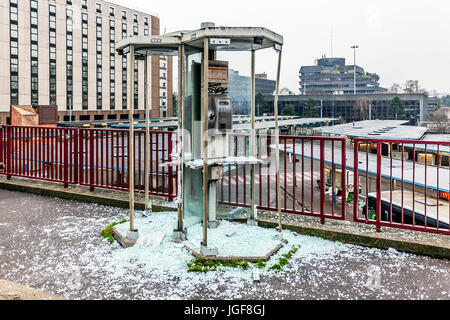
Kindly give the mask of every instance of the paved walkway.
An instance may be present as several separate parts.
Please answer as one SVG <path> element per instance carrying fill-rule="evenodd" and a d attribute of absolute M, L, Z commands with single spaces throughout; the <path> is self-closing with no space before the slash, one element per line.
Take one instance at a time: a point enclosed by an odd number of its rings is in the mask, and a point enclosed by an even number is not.
<path fill-rule="evenodd" d="M 265 270 L 261 272 L 261 283 L 255 284 L 251 279 L 251 271 L 228 270 L 204 274 L 188 273 L 185 261 L 178 262 L 176 267 L 172 265 L 177 257 L 167 257 L 167 265 L 149 266 L 145 260 L 145 256 L 118 262 L 115 258 L 122 249 L 116 244 L 112 245 L 100 236 L 100 230 L 110 223 L 127 217 L 127 210 L 123 209 L 5 190 L 0 190 L 0 207 L 5 209 L 0 213 L 0 278 L 72 299 L 303 299 L 450 299 L 450 261 L 403 253 L 393 250 L 382 250 L 335 242 L 302 235 L 302 246 L 280 273 Z"/>

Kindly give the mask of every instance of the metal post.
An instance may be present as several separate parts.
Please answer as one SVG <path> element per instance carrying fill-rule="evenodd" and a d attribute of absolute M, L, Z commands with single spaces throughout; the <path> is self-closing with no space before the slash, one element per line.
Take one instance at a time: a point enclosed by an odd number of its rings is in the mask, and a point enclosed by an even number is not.
<path fill-rule="evenodd" d="M 5 172 L 7 173 L 11 173 L 12 150 L 12 142 L 11 127 L 6 127 L 7 146 L 6 155 L 6 163 Z M 7 175 L 7 180 L 11 180 L 11 175 Z"/>
<path fill-rule="evenodd" d="M 149 109 L 150 103 L 150 95 L 148 91 L 149 90 L 148 81 L 148 57 L 146 54 L 144 62 L 144 90 L 145 124 L 145 134 L 144 157 L 144 173 L 145 171 L 144 180 L 144 186 L 145 198 L 144 209 L 147 213 L 149 209 L 149 178 L 150 156 L 150 147 L 149 149 L 150 135 L 149 131 L 150 113 Z"/>
<path fill-rule="evenodd" d="M 282 225 L 281 202 L 281 197 L 280 174 L 280 160 L 279 151 L 280 153 L 279 144 L 279 135 L 278 112 L 278 98 L 279 92 L 280 72 L 281 66 L 282 50 L 282 46 L 279 52 L 277 73 L 276 86 L 274 105 L 275 127 L 276 151 L 276 166 L 277 174 L 276 178 L 277 182 L 277 206 L 279 218 L 279 231 L 281 235 L 282 229 Z"/>
<path fill-rule="evenodd" d="M 94 132 L 91 128 L 91 130 L 89 130 L 89 179 L 90 191 L 93 192 L 94 190 L 94 143 Z"/>
<path fill-rule="evenodd" d="M 183 125 L 184 117 L 184 45 L 180 45 L 178 52 L 178 73 L 179 77 L 178 82 L 178 113 L 177 111 L 178 119 L 178 150 L 179 160 L 177 177 L 178 189 L 178 231 L 182 231 L 184 226 L 184 207 L 183 203 L 184 189 L 183 179 L 184 155 L 184 123 Z"/>
<path fill-rule="evenodd" d="M 325 223 L 324 209 L 325 199 L 325 174 L 324 176 L 325 164 L 324 160 L 325 156 L 324 145 L 324 140 L 320 140 L 320 218 L 321 224 Z M 334 184 L 334 176 L 332 176 L 332 184 Z M 334 151 L 332 148 L 332 152 L 334 153 Z"/>
<path fill-rule="evenodd" d="M 208 212 L 208 164 L 207 166 L 208 156 L 207 150 L 208 144 L 208 77 L 209 55 L 209 46 L 208 44 L 209 40 L 206 36 L 204 39 L 203 68 L 203 95 L 202 122 L 203 120 L 202 137 L 203 169 L 203 240 L 202 245 L 207 248 L 207 234 Z"/>
<path fill-rule="evenodd" d="M 356 94 L 356 49 L 359 48 L 357 45 L 355 45 L 350 48 L 354 49 L 354 94 Z"/>
<path fill-rule="evenodd" d="M 73 160 L 74 180 L 74 184 L 78 184 L 79 182 L 79 170 L 78 172 L 80 160 L 79 153 L 79 130 L 78 128 L 74 130 L 72 134 L 72 138 L 74 141 L 74 156 Z"/>
<path fill-rule="evenodd" d="M 130 232 L 135 232 L 134 223 L 134 118 L 133 120 L 134 98 L 134 53 L 135 49 L 133 45 L 131 45 L 129 55 L 129 63 L 128 98 L 129 117 L 128 150 L 128 176 L 129 196 Z"/>
<path fill-rule="evenodd" d="M 251 53 L 251 125 L 250 148 L 250 157 L 256 157 L 256 139 L 255 116 L 255 95 L 256 91 L 255 86 L 255 50 L 252 50 Z M 256 165 L 252 163 L 251 168 L 251 203 L 250 216 L 250 220 L 255 220 L 256 213 L 255 202 L 256 189 L 255 188 L 255 175 Z"/>
<path fill-rule="evenodd" d="M 69 105 L 69 122 L 72 122 L 72 99 L 70 98 L 68 99 Z"/>
<path fill-rule="evenodd" d="M 356 94 L 356 48 L 354 48 L 354 94 Z"/>
<path fill-rule="evenodd" d="M 64 170 L 64 188 L 67 188 L 68 186 L 68 168 L 69 164 L 68 157 L 69 159 L 68 150 L 68 135 L 69 137 L 68 131 L 67 131 L 63 129 L 61 132 L 62 132 L 63 141 L 64 159 Z"/>
<path fill-rule="evenodd" d="M 380 233 L 380 226 L 381 204 L 381 143 L 377 141 L 377 167 L 376 188 L 376 192 L 377 196 L 376 203 L 376 231 Z M 354 186 L 354 195 L 357 186 L 355 184 Z M 365 205 L 368 207 L 368 204 Z"/>

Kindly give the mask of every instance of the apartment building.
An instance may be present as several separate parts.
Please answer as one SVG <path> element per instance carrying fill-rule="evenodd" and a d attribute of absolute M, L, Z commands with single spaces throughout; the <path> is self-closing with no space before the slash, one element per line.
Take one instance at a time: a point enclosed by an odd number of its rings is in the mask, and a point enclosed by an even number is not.
<path fill-rule="evenodd" d="M 160 31 L 159 19 L 155 14 L 120 5 L 118 1 L 80 0 L 1 0 L 0 5 L 0 125 L 9 122 L 10 105 L 57 105 L 59 121 L 68 121 L 70 113 L 73 120 L 128 119 L 127 102 L 127 56 L 121 56 L 114 50 L 116 42 L 125 37 L 134 36 L 158 35 Z M 150 57 L 149 62 L 149 76 L 151 117 L 172 117 L 172 57 Z M 144 118 L 144 61 L 136 60 L 134 65 L 135 79 L 135 118 Z"/>

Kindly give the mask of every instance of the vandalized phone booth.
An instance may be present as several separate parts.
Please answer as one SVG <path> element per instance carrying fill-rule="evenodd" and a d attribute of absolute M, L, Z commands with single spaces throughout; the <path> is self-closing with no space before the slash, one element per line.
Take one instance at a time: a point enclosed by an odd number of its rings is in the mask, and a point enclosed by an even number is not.
<path fill-rule="evenodd" d="M 208 228 L 216 228 L 217 184 L 222 174 L 223 165 L 248 164 L 252 167 L 251 182 L 251 206 L 248 224 L 256 224 L 255 183 L 255 165 L 261 162 L 256 156 L 255 103 L 255 51 L 263 49 L 275 50 L 278 55 L 275 106 L 275 130 L 277 149 L 279 150 L 277 107 L 283 37 L 267 29 L 258 27 L 217 27 L 212 23 L 202 23 L 200 29 L 191 31 L 180 31 L 157 36 L 136 36 L 121 40 L 116 47 L 120 54 L 130 54 L 131 60 L 140 57 L 147 60 L 149 56 L 178 56 L 178 94 L 180 102 L 178 108 L 178 149 L 171 154 L 174 161 L 161 165 L 166 166 L 178 165 L 178 221 L 173 236 L 175 241 L 182 241 L 186 239 L 187 228 L 199 223 L 203 223 L 203 240 L 201 244 L 201 254 L 207 256 L 218 255 L 213 245 L 208 247 Z M 217 53 L 221 51 L 244 51 L 251 52 L 251 119 L 250 155 L 243 157 L 232 157 L 229 153 L 229 136 L 233 128 L 233 102 L 228 93 L 228 74 L 229 62 L 217 60 Z M 276 152 L 278 188 L 280 186 L 279 167 L 279 153 Z M 132 223 L 133 208 L 130 200 L 130 232 L 134 231 Z M 281 236 L 281 212 L 279 208 L 280 221 L 279 230 Z M 129 95 L 134 92 L 129 88 Z"/>

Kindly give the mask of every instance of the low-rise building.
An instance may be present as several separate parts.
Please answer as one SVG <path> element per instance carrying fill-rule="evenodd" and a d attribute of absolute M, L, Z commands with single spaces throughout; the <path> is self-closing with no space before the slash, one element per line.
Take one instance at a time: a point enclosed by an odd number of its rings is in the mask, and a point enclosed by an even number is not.
<path fill-rule="evenodd" d="M 403 103 L 407 120 L 413 125 L 417 125 L 421 122 L 425 121 L 427 114 L 427 100 L 428 98 L 426 94 L 406 94 L 378 93 L 376 94 L 349 94 L 337 95 L 327 94 L 305 95 L 280 95 L 278 100 L 279 112 L 281 114 L 284 107 L 290 105 L 294 107 L 295 111 L 295 115 L 300 116 L 304 115 L 304 109 L 310 99 L 314 99 L 318 116 L 334 118 L 340 118 L 346 122 L 377 119 L 382 120 L 392 119 L 389 114 L 390 103 L 397 95 Z M 265 95 L 264 98 L 271 113 L 273 113 L 274 101 L 274 95 Z"/>

